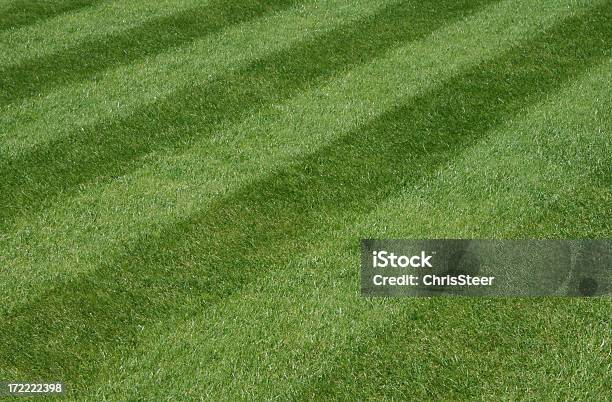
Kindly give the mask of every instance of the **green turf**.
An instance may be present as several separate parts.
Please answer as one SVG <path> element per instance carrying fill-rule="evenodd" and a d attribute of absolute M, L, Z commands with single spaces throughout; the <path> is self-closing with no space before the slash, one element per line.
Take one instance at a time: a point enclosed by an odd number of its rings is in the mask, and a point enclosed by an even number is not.
<path fill-rule="evenodd" d="M 93 5 L 98 2 L 91 0 L 52 0 L 44 2 L 40 2 L 35 0 L 25 0 L 16 2 L 8 1 L 2 5 L 0 19 L 0 31 L 8 30 L 27 25 L 34 24 L 39 21 L 89 6 Z"/>
<path fill-rule="evenodd" d="M 147 15 L 136 2 L 6 2 L 0 28 L 9 57 L 0 61 L 0 267 L 0 379 L 61 379 L 67 383 L 73 399 L 512 399 L 610 399 L 610 299 L 491 299 L 369 300 L 359 297 L 359 238 L 610 238 L 612 213 L 610 118 L 612 6 L 608 1 L 521 0 L 401 1 L 209 1 L 202 4 L 177 0 L 174 13 L 167 3 L 149 3 Z M 48 32 L 48 49 L 33 50 L 21 39 L 42 37 Z M 61 46 L 62 33 L 83 29 L 75 37 Z M 110 24 L 125 12 L 125 27 Z"/>

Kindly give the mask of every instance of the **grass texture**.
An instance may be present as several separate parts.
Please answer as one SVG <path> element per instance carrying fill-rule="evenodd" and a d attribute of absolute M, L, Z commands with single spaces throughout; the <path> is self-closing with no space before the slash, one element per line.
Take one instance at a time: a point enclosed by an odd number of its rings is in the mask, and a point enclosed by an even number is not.
<path fill-rule="evenodd" d="M 320 400 L 375 399 L 610 399 L 610 299 L 363 299 L 359 294 L 359 238 L 610 238 L 612 205 L 611 84 L 612 3 L 605 1 L 567 0 L 350 1 L 280 0 L 146 2 L 147 8 L 135 1 L 11 0 L 0 5 L 0 41 L 8 56 L 0 61 L 0 351 L 0 381 L 64 380 L 70 399 L 148 400 L 167 399 L 247 400 L 274 399 Z M 44 36 L 46 48 L 33 43 Z"/>

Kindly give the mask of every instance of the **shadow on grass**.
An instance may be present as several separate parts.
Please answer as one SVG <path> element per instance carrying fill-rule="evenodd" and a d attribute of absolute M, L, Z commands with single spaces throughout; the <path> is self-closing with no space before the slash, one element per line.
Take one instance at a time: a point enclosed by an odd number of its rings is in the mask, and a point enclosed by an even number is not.
<path fill-rule="evenodd" d="M 367 213 L 381 201 L 405 186 L 425 179 L 487 134 L 490 129 L 536 102 L 605 57 L 610 29 L 603 7 L 588 15 L 568 19 L 558 26 L 488 62 L 465 71 L 429 93 L 405 100 L 405 104 L 382 115 L 359 129 L 349 133 L 289 167 L 244 188 L 180 223 L 174 224 L 158 237 L 145 237 L 129 252 L 95 270 L 58 284 L 34 301 L 10 313 L 1 323 L 0 363 L 30 374 L 30 378 L 61 378 L 79 388 L 91 381 L 99 361 L 116 358 L 136 345 L 142 330 L 154 325 L 200 314 L 208 305 L 222 300 L 273 269 L 278 269 L 301 249 L 300 244 L 316 238 L 331 227 L 345 224 L 359 214 Z"/>
<path fill-rule="evenodd" d="M 266 58 L 254 62 L 240 70 L 229 73 L 212 82 L 183 89 L 160 101 L 142 108 L 128 117 L 97 125 L 43 145 L 26 154 L 0 161 L 0 173 L 3 190 L 0 194 L 0 225 L 9 223 L 18 214 L 29 214 L 45 206 L 59 193 L 65 194 L 90 180 L 109 180 L 142 166 L 141 156 L 158 149 L 184 147 L 192 140 L 209 136 L 223 123 L 239 121 L 261 107 L 284 100 L 314 83 L 377 57 L 393 46 L 421 38 L 454 19 L 464 16 L 490 0 L 464 0 L 442 5 L 436 0 L 423 0 L 418 3 L 407 2 L 386 7 L 377 13 L 300 43 L 292 48 L 277 52 Z"/>
<path fill-rule="evenodd" d="M 103 0 L 22 0 L 18 0 L 9 6 L 0 10 L 0 32 L 14 28 L 18 28 L 34 24 L 43 20 L 47 19 L 88 7 L 99 3 Z"/>

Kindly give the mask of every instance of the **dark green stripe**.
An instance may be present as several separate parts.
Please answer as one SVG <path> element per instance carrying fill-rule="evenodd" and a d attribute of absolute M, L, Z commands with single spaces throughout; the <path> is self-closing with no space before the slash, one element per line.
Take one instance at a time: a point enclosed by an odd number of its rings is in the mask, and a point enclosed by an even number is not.
<path fill-rule="evenodd" d="M 495 396 L 512 395 L 541 385 L 540 370 L 559 371 L 559 362 L 575 357 L 577 335 L 584 330 L 605 333 L 605 322 L 609 320 L 609 302 L 604 299 L 574 300 L 552 298 L 506 299 L 460 298 L 437 298 L 428 300 L 395 300 L 396 306 L 390 307 L 386 314 L 387 325 L 382 330 L 373 332 L 350 345 L 350 351 L 332 363 L 323 374 L 307 383 L 298 395 L 291 396 L 297 400 L 345 400 L 348 396 L 355 400 L 370 399 L 374 396 L 378 400 L 483 400 L 483 392 L 492 392 L 491 384 L 504 383 L 506 388 L 495 391 Z M 569 388 L 588 385 L 590 380 L 607 371 L 603 364 L 598 368 L 581 366 L 583 377 Z M 558 375 L 551 379 L 551 389 L 567 383 L 567 377 Z M 595 395 L 604 395 L 606 390 L 588 389 Z M 538 394 L 545 395 L 550 391 L 538 389 Z M 556 360 L 545 354 L 556 353 Z M 585 390 L 581 388 L 575 394 L 583 394 Z"/>
<path fill-rule="evenodd" d="M 161 235 L 142 238 L 136 246 L 97 270 L 60 283 L 33 302 L 5 315 L 0 324 L 0 364 L 22 370 L 35 378 L 62 378 L 77 386 L 86 386 L 89 375 L 95 374 L 96 362 L 132 349 L 138 341 L 140 329 L 201 312 L 210 304 L 224 299 L 301 250 L 302 244 L 372 208 L 402 188 L 423 180 L 484 136 L 495 126 L 547 95 L 605 57 L 611 25 L 606 23 L 610 6 L 598 8 L 588 16 L 575 17 L 491 61 L 465 71 L 433 92 L 409 99 L 402 105 L 332 143 L 288 168 L 246 187 L 182 222 L 171 226 Z"/>
<path fill-rule="evenodd" d="M 101 0 L 23 0 L 17 1 L 5 8 L 0 9 L 0 31 L 2 31 L 34 24 L 43 20 L 58 16 L 62 14 L 75 11 L 100 3 Z"/>
<path fill-rule="evenodd" d="M 109 180 L 142 166 L 141 156 L 158 149 L 178 149 L 214 133 L 223 123 L 239 121 L 263 106 L 282 101 L 321 80 L 377 57 L 394 45 L 421 38 L 447 23 L 468 13 L 490 0 L 473 0 L 456 1 L 440 4 L 439 0 L 423 0 L 418 2 L 406 2 L 385 8 L 374 15 L 343 26 L 257 61 L 238 71 L 232 72 L 210 83 L 190 86 L 157 103 L 145 107 L 126 118 L 75 131 L 70 135 L 41 146 L 26 154 L 0 161 L 0 178 L 3 190 L 0 194 L 0 222 L 9 223 L 16 214 L 30 214 L 49 203 L 56 194 L 60 193 L 64 196 L 82 184 L 93 180 L 100 181 Z"/>
<path fill-rule="evenodd" d="M 275 0 L 271 1 L 253 0 L 230 1 L 224 0 L 212 0 L 204 6 L 185 10 L 172 15 L 155 18 L 131 29 L 86 42 L 51 54 L 27 60 L 15 65 L 0 67 L 0 107 L 27 97 L 40 95 L 56 87 L 98 77 L 105 70 L 155 55 L 219 31 L 232 25 L 239 24 L 264 15 L 287 8 L 295 4 L 297 0 Z"/>

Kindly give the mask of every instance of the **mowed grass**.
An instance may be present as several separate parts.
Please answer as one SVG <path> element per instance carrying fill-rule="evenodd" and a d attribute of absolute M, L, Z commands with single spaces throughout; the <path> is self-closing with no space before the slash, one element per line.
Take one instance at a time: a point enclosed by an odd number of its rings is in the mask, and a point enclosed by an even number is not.
<path fill-rule="evenodd" d="M 73 399 L 554 399 L 610 399 L 610 299 L 488 299 L 368 300 L 359 296 L 359 238 L 609 238 L 612 207 L 610 130 L 612 5 L 607 1 L 519 0 L 491 1 L 210 1 L 203 3 L 178 2 L 174 14 L 166 3 L 151 6 L 150 17 L 128 10 L 126 28 L 107 29 L 103 23 L 137 4 L 106 1 L 6 2 L 0 32 L 14 56 L 29 46 L 16 38 L 63 35 L 54 20 L 64 19 L 66 32 L 86 25 L 96 32 L 17 60 L 0 60 L 0 267 L 0 380 L 64 380 Z"/>

